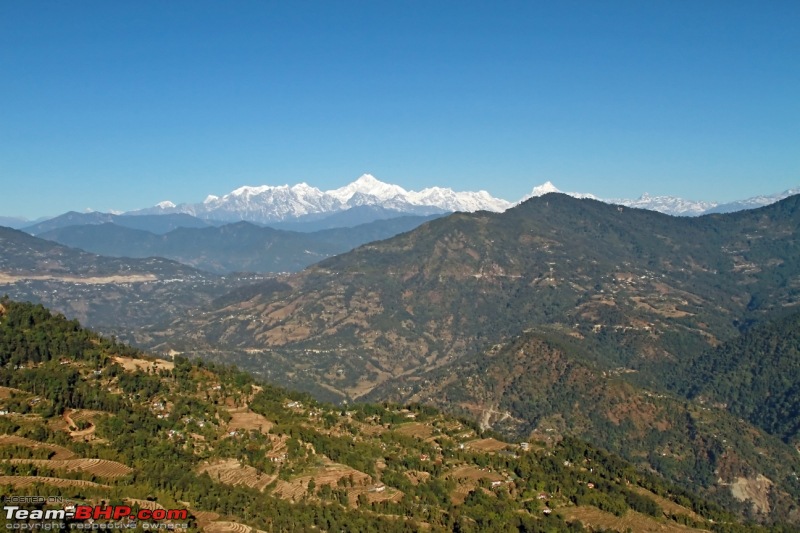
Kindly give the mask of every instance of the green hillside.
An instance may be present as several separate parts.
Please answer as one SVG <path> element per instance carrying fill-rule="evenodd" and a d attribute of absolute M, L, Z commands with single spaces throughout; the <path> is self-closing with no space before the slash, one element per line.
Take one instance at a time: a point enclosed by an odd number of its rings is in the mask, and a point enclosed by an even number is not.
<path fill-rule="evenodd" d="M 123 503 L 189 509 L 191 529 L 253 531 L 572 531 L 628 526 L 633 530 L 672 530 L 756 531 L 760 526 L 742 525 L 718 507 L 583 442 L 571 438 L 510 444 L 490 437 L 471 424 L 419 405 L 365 404 L 345 408 L 319 403 L 307 396 L 256 383 L 251 377 L 234 369 L 176 358 L 173 362 L 153 359 L 136 350 L 97 336 L 39 306 L 4 300 L 0 304 L 0 405 L 5 413 L 0 419 L 0 482 L 4 494 L 62 495 L 70 501 Z"/>
<path fill-rule="evenodd" d="M 760 324 L 738 337 L 712 350 L 697 354 L 681 363 L 680 372 L 674 373 L 671 385 L 682 394 L 708 404 L 723 406 L 729 412 L 800 448 L 800 313 L 795 311 L 785 316 Z"/>

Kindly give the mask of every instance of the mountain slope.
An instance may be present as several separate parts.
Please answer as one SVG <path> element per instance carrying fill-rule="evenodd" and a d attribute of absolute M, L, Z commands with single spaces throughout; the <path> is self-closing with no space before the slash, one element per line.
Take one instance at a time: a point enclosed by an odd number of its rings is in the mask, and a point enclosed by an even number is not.
<path fill-rule="evenodd" d="M 123 261 L 119 259 L 104 257 L 71 248 L 32 236 L 22 231 L 0 227 L 0 248 L 3 252 L 0 256 L 0 271 L 7 276 L 13 276 L 26 279 L 67 277 L 76 279 L 100 276 L 118 276 L 120 284 L 125 282 L 124 277 L 146 277 L 153 280 L 171 277 L 192 277 L 203 278 L 209 275 L 185 265 L 164 259 L 155 258 Z"/>
<path fill-rule="evenodd" d="M 95 224 L 106 224 L 111 223 L 121 227 L 151 232 L 157 234 L 163 234 L 180 227 L 199 228 L 210 226 L 207 222 L 183 213 L 159 215 L 147 215 L 135 216 L 96 212 L 86 213 L 69 212 L 64 214 L 32 225 L 25 226 L 23 230 L 33 235 L 38 236 L 48 232 L 68 227 Z"/>
<path fill-rule="evenodd" d="M 367 242 L 384 239 L 414 228 L 434 217 L 397 217 L 352 227 L 300 233 L 260 227 L 246 222 L 201 228 L 179 228 L 162 235 L 121 227 L 111 223 L 65 227 L 39 234 L 42 238 L 107 256 L 140 258 L 156 256 L 171 259 L 193 267 L 221 274 L 233 272 L 293 272 L 333 255 L 345 252 Z"/>
<path fill-rule="evenodd" d="M 361 405 L 345 411 L 298 394 L 260 384 L 232 368 L 192 363 L 180 357 L 170 361 L 152 359 L 133 349 L 99 337 L 42 308 L 2 299 L 0 303 L 0 442 L 0 486 L 7 495 L 25 487 L 28 495 L 61 495 L 70 504 L 126 503 L 136 508 L 187 510 L 186 518 L 172 520 L 173 527 L 219 531 L 340 531 L 583 531 L 583 524 L 595 531 L 611 526 L 663 531 L 708 531 L 720 523 L 731 533 L 767 530 L 754 524 L 739 524 L 734 516 L 690 493 L 634 468 L 618 458 L 572 438 L 549 444 L 534 442 L 515 445 L 487 437 L 468 424 L 420 406 Z M 10 529 L 13 525 L 4 512 L 0 520 Z M 20 507 L 35 508 L 26 500 Z"/>
<path fill-rule="evenodd" d="M 479 420 L 486 426 L 525 438 L 530 435 L 545 439 L 553 439 L 565 434 L 574 435 L 621 454 L 634 463 L 652 469 L 671 479 L 743 512 L 800 519 L 800 484 L 797 479 L 800 461 L 794 448 L 744 422 L 736 407 L 727 411 L 708 402 L 696 403 L 658 389 L 641 388 L 631 383 L 629 369 L 604 369 L 595 359 L 580 353 L 583 348 L 575 338 L 544 330 L 525 334 L 486 353 L 460 359 L 426 375 L 424 379 L 398 379 L 373 391 L 368 398 L 427 404 Z M 750 401 L 763 397 L 764 390 L 746 391 L 740 392 L 743 398 L 751 391 Z M 724 373 L 716 383 L 726 383 Z"/>
<path fill-rule="evenodd" d="M 719 213 L 728 213 L 742 210 L 753 209 L 769 205 L 791 196 L 800 194 L 800 188 L 792 188 L 777 194 L 769 195 L 761 195 L 738 201 L 717 205 L 705 211 L 706 214 Z"/>
<path fill-rule="evenodd" d="M 800 452 L 800 313 L 794 311 L 788 315 L 756 326 L 744 334 L 712 350 L 696 354 L 684 361 L 673 375 L 671 387 L 688 396 L 712 405 L 720 405 L 733 414 L 743 418 L 794 445 Z"/>
<path fill-rule="evenodd" d="M 170 260 L 155 257 L 140 259 L 103 257 L 34 237 L 24 232 L 0 227 L 0 293 L 9 295 L 16 299 L 40 302 L 71 317 L 90 323 L 97 328 L 125 339 L 148 340 L 142 330 L 143 326 L 169 322 L 193 309 L 207 305 L 216 298 L 242 285 L 260 280 L 258 276 L 228 276 L 223 278 Z"/>
<path fill-rule="evenodd" d="M 797 196 L 758 211 L 693 219 L 669 217 L 648 211 L 619 208 L 590 200 L 577 200 L 561 195 L 546 195 L 501 214 L 459 214 L 430 222 L 411 232 L 322 262 L 288 281 L 293 292 L 254 299 L 204 314 L 202 324 L 191 320 L 178 325 L 182 346 L 269 349 L 275 357 L 299 358 L 313 365 L 321 381 L 352 394 L 363 393 L 389 377 L 407 372 L 422 373 L 461 355 L 479 351 L 537 324 L 557 324 L 580 335 L 603 339 L 607 365 L 642 367 L 648 360 L 675 359 L 688 350 L 700 350 L 737 334 L 736 324 L 766 315 L 771 310 L 793 302 L 798 292 L 797 274 L 800 269 L 796 228 L 800 222 Z M 321 378 L 333 353 L 358 369 L 345 381 Z M 206 325 L 227 316 L 224 334 Z M 311 356 L 311 349 L 332 355 L 324 357 Z M 261 317 L 256 325 L 247 317 L 255 314 Z"/>
<path fill-rule="evenodd" d="M 646 450 L 632 445 L 638 439 L 668 447 L 670 441 L 679 449 L 677 463 L 647 454 L 642 460 L 679 482 L 700 486 L 723 499 L 735 498 L 741 486 L 767 475 L 777 491 L 758 504 L 760 512 L 794 513 L 789 502 L 800 495 L 792 476 L 800 470 L 792 448 L 721 411 L 710 414 L 677 398 L 654 401 L 647 394 L 665 394 L 664 369 L 735 337 L 748 323 L 765 320 L 797 303 L 800 289 L 800 197 L 792 197 L 767 208 L 728 215 L 679 218 L 550 193 L 503 213 L 457 214 L 430 222 L 409 233 L 329 259 L 285 280 L 288 286 L 268 291 L 251 290 L 195 317 L 177 322 L 160 348 L 195 353 L 218 360 L 227 360 L 326 397 L 423 399 L 433 401 L 443 378 L 458 377 L 451 391 L 466 393 L 471 378 L 476 385 L 466 408 L 446 393 L 441 407 L 477 413 L 509 412 L 516 422 L 509 427 L 524 432 L 540 427 L 537 416 L 562 416 L 564 432 L 586 436 L 632 458 Z M 491 373 L 516 365 L 509 350 L 497 368 L 470 363 L 527 331 L 542 331 L 572 344 L 556 359 L 561 366 L 590 369 L 559 375 L 536 401 L 534 377 L 507 390 Z M 644 410 L 639 419 L 596 410 L 616 403 L 621 410 Z M 531 358 L 513 376 L 535 376 L 537 358 Z M 618 386 L 601 385 L 602 372 L 623 376 Z M 548 399 L 555 402 L 550 409 L 537 403 Z M 623 426 L 613 433 L 614 417 Z M 729 438 L 729 448 L 715 434 Z M 780 465 L 795 465 L 781 474 Z M 771 450 L 760 458 L 758 449 Z"/>

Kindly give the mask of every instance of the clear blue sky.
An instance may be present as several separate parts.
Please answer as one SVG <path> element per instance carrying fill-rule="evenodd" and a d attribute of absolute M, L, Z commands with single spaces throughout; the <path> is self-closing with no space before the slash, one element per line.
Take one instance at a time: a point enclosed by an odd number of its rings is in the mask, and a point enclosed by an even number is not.
<path fill-rule="evenodd" d="M 483 189 L 513 201 L 548 179 L 563 190 L 589 192 L 605 197 L 635 197 L 643 192 L 724 201 L 800 186 L 800 4 L 799 0 L 738 2 L 729 0 L 480 2 L 458 1 L 124 1 L 36 2 L 0 1 L 0 215 L 40 216 L 87 208 L 129 210 L 162 201 L 193 202 L 246 185 L 306 182 L 324 189 L 341 186 L 366 172 L 411 190 L 439 184 L 460 190 Z"/>

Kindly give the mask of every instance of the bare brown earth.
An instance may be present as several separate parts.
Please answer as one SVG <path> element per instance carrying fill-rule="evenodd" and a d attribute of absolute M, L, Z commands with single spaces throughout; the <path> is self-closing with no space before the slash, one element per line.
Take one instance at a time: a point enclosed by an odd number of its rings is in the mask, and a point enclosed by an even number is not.
<path fill-rule="evenodd" d="M 76 421 L 89 420 L 94 413 L 87 413 L 65 410 L 63 418 L 66 423 L 68 432 L 73 439 L 85 441 L 93 440 L 96 427 L 93 422 L 88 428 L 81 430 L 72 430 L 73 427 L 78 428 Z"/>
<path fill-rule="evenodd" d="M 162 505 L 154 501 L 148 500 L 136 499 L 130 498 L 126 498 L 125 501 L 130 504 L 135 505 L 142 509 L 146 509 L 152 511 L 159 509 L 165 509 Z"/>
<path fill-rule="evenodd" d="M 591 524 L 594 528 L 616 531 L 623 531 L 630 530 L 638 533 L 663 532 L 669 532 L 683 533 L 691 531 L 710 531 L 705 529 L 698 529 L 671 522 L 660 522 L 649 516 L 630 510 L 620 517 L 590 506 L 561 507 L 557 511 L 564 516 L 567 521 L 579 520 L 585 524 Z"/>
<path fill-rule="evenodd" d="M 431 476 L 431 474 L 427 472 L 421 471 L 416 471 L 412 470 L 405 473 L 405 474 L 413 485 L 417 485 L 420 483 L 426 482 Z"/>
<path fill-rule="evenodd" d="M 14 464 L 31 464 L 55 470 L 64 470 L 68 472 L 85 472 L 103 478 L 112 478 L 123 477 L 133 472 L 133 469 L 121 463 L 114 461 L 99 459 L 80 459 L 58 460 L 28 459 L 10 459 L 5 461 Z"/>
<path fill-rule="evenodd" d="M 152 360 L 120 357 L 115 357 L 114 361 L 121 365 L 127 371 L 135 372 L 137 370 L 147 371 L 147 369 L 162 370 L 160 369 L 172 370 L 174 367 L 174 362 L 157 359 Z"/>
<path fill-rule="evenodd" d="M 387 486 L 384 490 L 379 492 L 373 489 L 375 487 L 366 486 L 362 487 L 356 487 L 348 490 L 348 504 L 352 507 L 357 507 L 358 497 L 363 493 L 366 497 L 369 504 L 377 502 L 390 501 L 398 502 L 403 498 L 404 494 L 402 491 Z"/>
<path fill-rule="evenodd" d="M 484 439 L 481 439 L 465 443 L 466 448 L 490 452 L 496 452 L 504 449 L 508 447 L 508 444 L 497 440 L 493 438 L 488 438 Z"/>
<path fill-rule="evenodd" d="M 33 449 L 46 449 L 52 451 L 53 453 L 50 460 L 64 460 L 76 458 L 76 456 L 72 451 L 57 445 L 43 443 L 22 437 L 7 435 L 0 435 L 0 446 L 9 445 L 23 446 Z"/>
<path fill-rule="evenodd" d="M 22 390 L 8 387 L 4 387 L 0 386 L 0 398 L 4 399 L 9 398 L 13 395 L 17 394 L 18 395 L 29 396 L 30 394 Z"/>
<path fill-rule="evenodd" d="M 264 533 L 262 531 L 240 523 L 227 521 L 216 521 L 208 524 L 203 527 L 203 531 L 206 533 Z"/>
<path fill-rule="evenodd" d="M 109 488 L 109 486 L 82 480 L 76 480 L 39 476 L 0 476 L 0 485 L 10 485 L 19 488 L 24 488 L 31 487 L 37 484 L 43 484 L 52 485 L 58 487 L 71 487 L 69 486 L 86 487 Z"/>
<path fill-rule="evenodd" d="M 681 515 L 686 515 L 693 519 L 700 521 L 704 520 L 701 516 L 691 510 L 672 501 L 655 494 L 642 487 L 634 486 L 630 486 L 629 488 L 634 491 L 653 500 L 668 514 Z"/>
<path fill-rule="evenodd" d="M 733 496 L 740 501 L 750 501 L 755 512 L 770 513 L 770 506 L 768 497 L 773 484 L 771 480 L 760 474 L 755 477 L 737 477 L 731 485 L 730 489 Z"/>
<path fill-rule="evenodd" d="M 284 499 L 299 500 L 307 491 L 308 482 L 313 479 L 317 487 L 324 485 L 329 485 L 336 488 L 340 479 L 352 477 L 354 488 L 369 486 L 372 481 L 371 477 L 364 473 L 342 464 L 332 462 L 328 459 L 323 459 L 323 463 L 310 474 L 299 476 L 289 481 L 279 480 L 274 491 L 274 494 Z"/>
<path fill-rule="evenodd" d="M 262 491 L 278 476 L 265 474 L 248 465 L 244 465 L 236 459 L 224 459 L 211 463 L 207 463 L 203 465 L 198 469 L 198 473 L 208 473 L 212 480 L 218 481 L 221 483 L 231 485 L 242 485 Z"/>
<path fill-rule="evenodd" d="M 19 274 L 0 273 L 0 284 L 13 284 L 22 281 L 59 281 L 71 283 L 90 284 L 112 284 L 133 283 L 157 281 L 158 278 L 152 274 L 144 274 L 121 276 L 122 275 L 108 276 L 84 277 L 71 276 Z"/>
<path fill-rule="evenodd" d="M 457 487 L 450 496 L 454 504 L 462 504 L 471 491 L 478 487 L 479 481 L 484 478 L 490 481 L 502 481 L 503 477 L 498 473 L 472 466 L 462 466 L 455 469 L 446 476 L 457 481 Z"/>
<path fill-rule="evenodd" d="M 215 512 L 206 511 L 202 511 L 192 510 L 192 513 L 194 516 L 198 525 L 201 529 L 212 522 L 217 520 L 220 518 L 220 514 Z"/>
<path fill-rule="evenodd" d="M 432 427 L 426 424 L 413 422 L 415 423 L 407 423 L 403 424 L 394 430 L 396 433 L 417 438 L 423 440 L 431 436 L 432 434 Z"/>
<path fill-rule="evenodd" d="M 274 424 L 263 416 L 246 408 L 235 408 L 228 410 L 232 417 L 227 427 L 227 431 L 240 430 L 248 431 L 256 430 L 265 435 L 268 435 L 270 430 Z"/>

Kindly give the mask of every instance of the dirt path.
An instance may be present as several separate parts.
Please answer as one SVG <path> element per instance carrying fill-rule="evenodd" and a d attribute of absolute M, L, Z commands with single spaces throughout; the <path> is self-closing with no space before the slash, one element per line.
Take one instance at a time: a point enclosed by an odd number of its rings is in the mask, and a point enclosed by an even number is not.
<path fill-rule="evenodd" d="M 71 413 L 75 411 L 65 410 L 63 416 L 63 418 L 67 425 L 67 428 L 71 437 L 79 439 L 90 440 L 89 436 L 90 437 L 94 435 L 96 428 L 94 424 L 90 422 L 90 427 L 83 430 L 77 430 L 73 431 L 69 428 L 75 427 L 76 429 L 78 426 L 71 417 Z"/>

